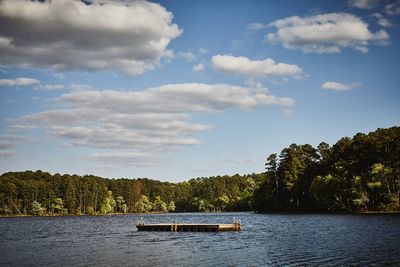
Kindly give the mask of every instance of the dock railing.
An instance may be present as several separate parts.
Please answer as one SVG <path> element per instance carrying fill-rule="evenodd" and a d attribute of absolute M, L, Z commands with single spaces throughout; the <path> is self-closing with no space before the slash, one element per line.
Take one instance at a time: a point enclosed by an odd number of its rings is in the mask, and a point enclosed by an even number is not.
<path fill-rule="evenodd" d="M 233 217 L 233 224 L 235 225 L 235 229 L 237 230 L 241 230 L 241 223 L 240 219 Z"/>

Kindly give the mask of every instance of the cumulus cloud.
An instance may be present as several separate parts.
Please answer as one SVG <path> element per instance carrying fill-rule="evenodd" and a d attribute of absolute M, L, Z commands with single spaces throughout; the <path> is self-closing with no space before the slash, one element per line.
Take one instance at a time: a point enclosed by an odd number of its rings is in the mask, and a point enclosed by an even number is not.
<path fill-rule="evenodd" d="M 287 108 L 283 109 L 283 111 L 284 115 L 289 116 L 293 115 L 294 114 L 294 110 L 290 108 Z"/>
<path fill-rule="evenodd" d="M 371 9 L 375 7 L 378 3 L 378 0 L 349 0 L 348 3 L 349 6 L 362 9 Z"/>
<path fill-rule="evenodd" d="M 391 3 L 386 5 L 385 8 L 385 12 L 390 15 L 400 15 L 400 1 L 398 0 L 396 1 L 395 1 Z"/>
<path fill-rule="evenodd" d="M 195 72 L 202 72 L 205 68 L 204 64 L 198 63 L 200 64 L 198 64 L 194 66 L 193 66 L 192 70 Z"/>
<path fill-rule="evenodd" d="M 21 78 L 9 79 L 0 79 L 0 86 L 18 87 L 27 86 L 34 86 L 35 91 L 36 90 L 49 91 L 63 89 L 65 85 L 59 84 L 41 84 L 41 81 L 36 79 L 24 77 L 19 77 Z"/>
<path fill-rule="evenodd" d="M 389 22 L 389 20 L 385 18 L 382 14 L 378 13 L 373 13 L 375 14 L 371 15 L 377 19 L 378 26 L 379 24 L 382 27 L 389 27 L 393 25 Z"/>
<path fill-rule="evenodd" d="M 36 79 L 21 77 L 22 78 L 10 79 L 0 79 L 0 86 L 13 86 L 11 87 L 18 86 L 28 86 L 40 84 L 40 81 Z"/>
<path fill-rule="evenodd" d="M 376 32 L 371 32 L 368 28 L 368 24 L 358 17 L 354 15 L 345 13 L 332 13 L 328 14 L 324 14 L 302 18 L 296 16 L 274 21 L 270 25 L 276 27 L 277 31 L 266 36 L 266 40 L 272 43 L 281 43 L 285 48 L 294 49 L 300 49 L 306 53 L 340 53 L 342 49 L 349 47 L 364 53 L 368 52 L 368 47 L 371 43 L 376 44 L 385 44 L 389 41 L 389 36 L 386 31 L 382 29 Z"/>
<path fill-rule="evenodd" d="M 184 59 L 189 62 L 191 62 L 195 60 L 196 58 L 196 56 L 191 52 L 180 52 L 179 51 L 178 56 Z"/>
<path fill-rule="evenodd" d="M 323 83 L 321 86 L 321 88 L 326 89 L 339 91 L 343 91 L 353 89 L 358 87 L 362 84 L 360 83 L 341 83 L 328 81 L 328 82 Z"/>
<path fill-rule="evenodd" d="M 177 25 L 172 23 L 173 15 L 159 4 L 142 1 L 93 1 L 89 2 L 75 0 L 39 1 L 17 0 L 2 0 L 0 4 L 0 55 L 0 63 L 7 66 L 33 67 L 46 67 L 58 70 L 86 69 L 91 70 L 113 69 L 131 75 L 137 75 L 153 69 L 158 65 L 161 58 L 173 54 L 167 48 L 168 44 L 182 33 Z"/>
<path fill-rule="evenodd" d="M 269 58 L 264 60 L 251 60 L 246 57 L 238 57 L 227 55 L 217 55 L 212 57 L 212 63 L 214 68 L 220 71 L 232 74 L 236 74 L 241 75 L 252 77 L 261 76 L 286 76 L 297 75 L 302 73 L 302 69 L 296 65 L 289 64 L 283 63 L 277 63 L 273 60 Z"/>
<path fill-rule="evenodd" d="M 91 85 L 85 84 L 73 84 L 68 87 L 72 90 L 78 91 L 83 90 L 88 90 L 93 89 Z"/>
<path fill-rule="evenodd" d="M 266 26 L 266 25 L 259 23 L 250 23 L 247 28 L 247 30 L 252 31 L 256 31 L 261 30 L 267 27 Z"/>
<path fill-rule="evenodd" d="M 157 113 L 206 112 L 212 112 L 221 111 L 227 108 L 236 108 L 244 110 L 248 110 L 253 109 L 260 105 L 265 104 L 266 99 L 270 99 L 268 104 L 273 104 L 287 106 L 287 98 L 274 97 L 266 92 L 257 93 L 251 88 L 222 84 L 216 84 L 212 85 L 199 83 L 184 83 L 182 84 L 170 84 L 152 88 L 141 91 L 127 91 L 105 90 L 101 91 L 91 90 L 72 91 L 61 96 L 59 100 L 72 105 L 90 107 L 100 107 L 114 112 L 131 113 L 146 113 L 144 112 Z"/>
<path fill-rule="evenodd" d="M 200 47 L 199 50 L 199 52 L 203 54 L 207 54 L 208 52 L 208 50 L 202 47 Z"/>
<path fill-rule="evenodd" d="M 64 85 L 60 84 L 45 84 L 43 85 L 41 84 L 35 87 L 36 90 L 46 91 L 50 91 L 59 90 L 64 88 Z"/>
<path fill-rule="evenodd" d="M 42 128 L 50 134 L 68 140 L 69 146 L 82 146 L 102 150 L 91 158 L 95 160 L 108 160 L 112 158 L 119 159 L 125 156 L 132 160 L 131 164 L 136 165 L 142 164 L 138 155 L 146 155 L 144 159 L 146 164 L 153 159 L 157 159 L 165 152 L 180 146 L 195 145 L 201 142 L 192 135 L 199 132 L 210 130 L 212 125 L 192 122 L 192 113 L 221 112 L 230 109 L 250 110 L 264 106 L 275 105 L 285 108 L 294 106 L 294 100 L 286 97 L 279 97 L 269 94 L 266 89 L 217 84 L 186 83 L 184 84 L 170 84 L 138 91 L 97 90 L 89 89 L 74 90 L 66 93 L 55 99 L 55 104 L 62 105 L 57 109 L 47 110 L 22 117 L 9 123 L 18 129 L 19 125 Z"/>

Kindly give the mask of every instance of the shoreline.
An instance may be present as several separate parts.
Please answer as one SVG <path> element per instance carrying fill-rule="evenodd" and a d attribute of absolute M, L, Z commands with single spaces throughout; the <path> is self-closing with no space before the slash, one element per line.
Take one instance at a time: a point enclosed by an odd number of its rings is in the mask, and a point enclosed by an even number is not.
<path fill-rule="evenodd" d="M 357 212 L 353 214 L 356 214 L 364 215 L 367 214 L 400 214 L 400 211 L 367 211 L 363 212 Z"/>
<path fill-rule="evenodd" d="M 251 211 L 220 211 L 218 212 L 159 212 L 137 213 L 122 213 L 100 214 L 66 214 L 44 215 L 0 215 L 0 219 L 3 218 L 12 218 L 35 217 L 90 217 L 104 216 L 125 215 L 141 215 L 166 214 L 186 214 L 184 213 L 206 214 L 211 213 L 209 214 L 234 213 L 254 213 L 262 215 L 393 215 L 400 214 L 400 211 L 370 211 L 347 213 L 326 213 L 318 212 L 314 213 L 310 212 L 272 212 L 266 213 Z"/>

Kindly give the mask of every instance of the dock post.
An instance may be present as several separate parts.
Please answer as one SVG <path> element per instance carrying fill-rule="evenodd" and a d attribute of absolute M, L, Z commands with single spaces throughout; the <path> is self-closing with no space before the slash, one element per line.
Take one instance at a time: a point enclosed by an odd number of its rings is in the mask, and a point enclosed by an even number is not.
<path fill-rule="evenodd" d="M 171 231 L 176 232 L 177 232 L 178 226 L 178 225 L 175 220 L 174 220 L 171 226 Z"/>

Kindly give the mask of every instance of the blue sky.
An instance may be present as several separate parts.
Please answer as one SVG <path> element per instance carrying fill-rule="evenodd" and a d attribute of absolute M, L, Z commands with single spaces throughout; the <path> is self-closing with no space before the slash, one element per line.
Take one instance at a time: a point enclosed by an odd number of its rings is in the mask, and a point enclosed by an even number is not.
<path fill-rule="evenodd" d="M 398 125 L 400 119 L 398 62 L 400 57 L 400 0 L 307 1 L 94 1 L 85 3 L 78 1 L 33 2 L 4 0 L 0 4 L 0 146 L 0 172 L 41 169 L 52 173 L 91 174 L 112 178 L 125 177 L 129 178 L 146 177 L 169 181 L 181 181 L 196 177 L 241 173 L 262 172 L 266 156 L 277 153 L 292 143 L 317 145 L 323 141 L 333 144 L 342 137 Z"/>

